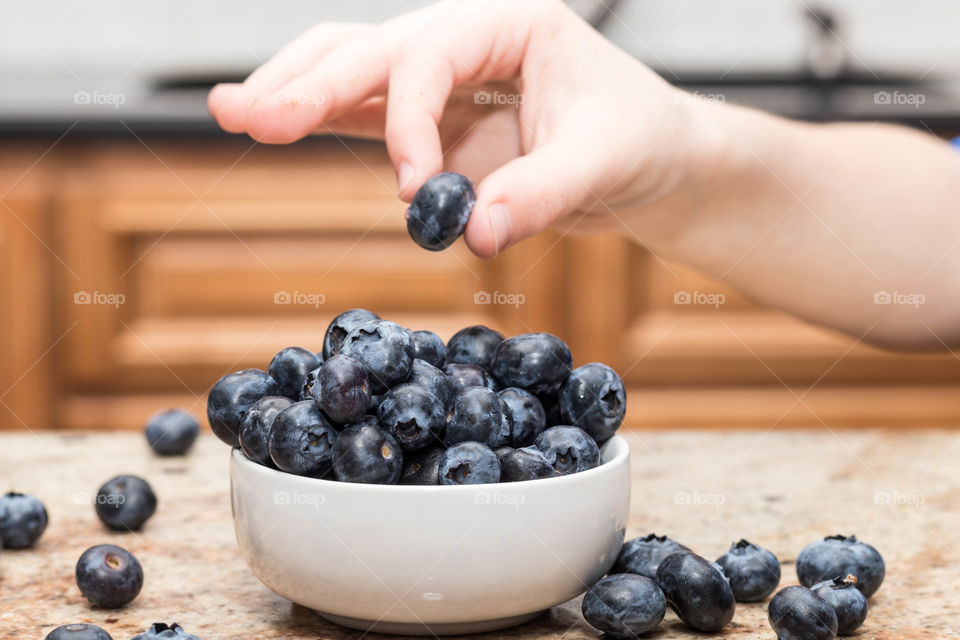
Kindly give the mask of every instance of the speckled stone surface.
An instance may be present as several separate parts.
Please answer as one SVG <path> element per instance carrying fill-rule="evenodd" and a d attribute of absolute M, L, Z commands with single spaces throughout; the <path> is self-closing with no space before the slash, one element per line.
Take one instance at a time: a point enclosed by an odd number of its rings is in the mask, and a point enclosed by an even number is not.
<path fill-rule="evenodd" d="M 0 487 L 33 494 L 44 500 L 50 514 L 50 526 L 35 549 L 0 553 L 0 638 L 40 638 L 60 623 L 87 621 L 102 625 L 117 639 L 132 637 L 155 621 L 178 622 L 202 639 L 357 638 L 361 633 L 339 628 L 265 589 L 246 568 L 235 544 L 229 504 L 228 450 L 211 437 L 203 437 L 188 458 L 176 459 L 153 457 L 140 434 L 0 434 Z M 651 532 L 666 533 L 713 560 L 741 536 L 771 549 L 784 563 L 782 587 L 796 582 L 793 562 L 802 546 L 822 535 L 853 532 L 882 551 L 887 563 L 887 579 L 871 603 L 870 616 L 856 637 L 883 640 L 960 638 L 960 433 L 926 431 L 889 432 L 688 432 L 627 434 L 632 450 L 633 487 L 630 537 Z M 85 548 L 105 541 L 121 545 L 136 554 L 145 568 L 145 585 L 138 599 L 120 611 L 102 611 L 87 606 L 72 579 L 76 560 Z M 122 534 L 105 531 L 94 514 L 91 499 L 102 482 L 119 472 L 139 473 L 151 482 L 159 498 L 158 512 L 140 533 Z M 579 599 L 557 607 L 534 622 L 485 637 L 577 639 L 598 637 L 579 616 Z M 774 637 L 766 621 L 766 603 L 739 605 L 733 624 L 712 637 L 738 639 Z M 669 612 L 655 639 L 696 638 Z"/>

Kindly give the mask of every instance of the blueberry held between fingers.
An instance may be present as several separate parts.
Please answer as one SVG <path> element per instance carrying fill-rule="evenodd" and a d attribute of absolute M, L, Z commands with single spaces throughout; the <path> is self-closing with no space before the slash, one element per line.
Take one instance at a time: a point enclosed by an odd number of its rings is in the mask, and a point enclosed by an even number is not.
<path fill-rule="evenodd" d="M 446 418 L 446 411 L 441 401 L 426 389 L 418 384 L 405 383 L 397 386 L 387 392 L 378 409 L 378 418 L 380 426 L 394 437 L 404 450 L 411 451 L 421 449 L 435 443 L 444 426 Z"/>
<path fill-rule="evenodd" d="M 533 444 L 537 436 L 546 429 L 546 415 L 542 404 L 537 397 L 522 389 L 511 387 L 498 392 L 498 396 L 510 409 L 512 420 L 510 443 L 513 447 L 523 447 Z"/>
<path fill-rule="evenodd" d="M 497 347 L 491 371 L 494 377 L 501 387 L 520 387 L 536 395 L 556 393 L 570 374 L 572 365 L 572 356 L 568 346 L 559 338 L 549 333 L 531 333 L 516 336 L 506 339 Z"/>
<path fill-rule="evenodd" d="M 407 211 L 407 230 L 412 239 L 423 248 L 433 251 L 438 251 L 448 248 L 463 233 L 476 200 L 476 195 L 472 182 L 465 176 L 451 172 L 443 172 L 430 177 L 417 191 Z"/>
<path fill-rule="evenodd" d="M 58 627 L 45 636 L 45 640 L 113 640 L 109 633 L 100 627 L 91 624 L 81 623 L 69 624 Z"/>
<path fill-rule="evenodd" d="M 185 631 L 179 624 L 175 623 L 168 625 L 164 623 L 154 623 L 147 631 L 136 636 L 130 640 L 200 640 L 198 637 Z"/>
<path fill-rule="evenodd" d="M 594 440 L 580 428 L 566 425 L 548 428 L 535 439 L 535 445 L 560 474 L 567 475 L 584 471 L 596 467 L 599 462 L 599 450 Z"/>
<path fill-rule="evenodd" d="M 853 575 L 857 577 L 857 588 L 868 598 L 878 590 L 885 576 L 885 565 L 882 557 L 875 548 L 857 540 L 856 536 L 833 535 L 807 545 L 797 557 L 796 568 L 799 582 L 808 588 L 820 582 L 839 576 Z"/>
<path fill-rule="evenodd" d="M 404 464 L 399 481 L 401 485 L 439 485 L 439 468 L 445 452 L 444 448 L 438 445 L 434 445 L 425 449 L 404 454 Z"/>
<path fill-rule="evenodd" d="M 275 381 L 277 386 L 276 394 L 288 397 L 296 401 L 300 398 L 301 390 L 309 373 L 319 367 L 321 362 L 314 352 L 300 347 L 293 346 L 282 349 L 275 355 L 269 364 L 267 372 Z"/>
<path fill-rule="evenodd" d="M 452 408 L 457 392 L 449 377 L 440 369 L 421 359 L 415 359 L 407 383 L 417 384 L 425 388 L 440 400 L 445 410 L 448 411 Z"/>
<path fill-rule="evenodd" d="M 716 561 L 724 570 L 738 602 L 753 602 L 762 600 L 772 593 L 778 585 L 781 575 L 780 564 L 776 557 L 767 550 L 742 539 L 732 545 L 730 549 Z"/>
<path fill-rule="evenodd" d="M 444 371 L 456 391 L 473 386 L 482 386 L 492 390 L 496 391 L 497 387 L 496 383 L 487 371 L 478 365 L 455 363 L 449 363 L 444 367 Z"/>
<path fill-rule="evenodd" d="M 345 354 L 338 354 L 327 359 L 320 368 L 314 388 L 320 390 L 313 395 L 320 407 L 331 420 L 338 424 L 350 424 L 360 419 L 366 412 L 369 406 L 371 394 L 365 370 L 360 362 Z"/>
<path fill-rule="evenodd" d="M 147 481 L 135 475 L 120 475 L 109 480 L 101 486 L 95 500 L 95 510 L 99 518 L 108 528 L 119 531 L 137 531 L 155 513 L 157 506 L 157 497 Z"/>
<path fill-rule="evenodd" d="M 663 591 L 668 603 L 685 624 L 698 631 L 711 632 L 718 631 L 732 620 L 735 612 L 735 601 L 733 592 L 727 579 L 719 566 L 693 553 L 687 552 L 679 552 L 667 556 L 660 564 L 657 570 L 656 581 Z"/>
<path fill-rule="evenodd" d="M 846 635 L 851 633 L 862 625 L 868 614 L 868 602 L 865 596 L 856 588 L 857 578 L 851 574 L 843 578 L 839 577 L 819 583 L 811 587 L 812 591 L 832 605 L 837 616 L 838 624 L 837 631 L 838 635 Z"/>
<path fill-rule="evenodd" d="M 634 538 L 624 543 L 610 573 L 630 573 L 644 576 L 655 580 L 657 570 L 661 562 L 669 555 L 679 552 L 690 552 L 689 548 L 675 541 L 664 535 L 660 536 L 652 533 L 645 536 Z"/>
<path fill-rule="evenodd" d="M 446 425 L 444 441 L 448 446 L 467 441 L 476 441 L 492 447 L 497 445 L 503 421 L 499 397 L 491 390 L 485 387 L 473 386 L 466 388 L 459 392 L 454 403 L 453 411 Z"/>
<path fill-rule="evenodd" d="M 395 323 L 382 320 L 375 320 L 360 325 L 347 335 L 340 348 L 340 353 L 353 357 L 362 364 L 366 371 L 371 392 L 375 394 L 382 394 L 392 387 L 406 381 L 411 371 L 414 358 L 413 340 L 409 331 Z"/>
<path fill-rule="evenodd" d="M 768 605 L 768 620 L 779 640 L 832 640 L 837 637 L 838 621 L 832 605 L 809 589 L 801 586 L 788 586 L 775 594 Z"/>
<path fill-rule="evenodd" d="M 321 477 L 329 473 L 332 467 L 333 448 L 338 432 L 328 421 L 315 402 L 309 400 L 295 403 L 278 413 L 269 432 L 268 443 L 271 459 L 280 470 L 297 475 Z"/>
<path fill-rule="evenodd" d="M 183 409 L 170 409 L 155 413 L 149 418 L 145 427 L 145 435 L 149 445 L 154 452 L 160 455 L 183 455 L 192 447 L 199 433 L 199 424 L 195 417 Z"/>
<path fill-rule="evenodd" d="M 495 353 L 497 348 L 504 339 L 502 334 L 483 325 L 473 325 L 460 330 L 451 337 L 446 346 L 446 358 L 448 363 L 455 363 L 476 365 L 486 370 L 491 370 Z"/>
<path fill-rule="evenodd" d="M 534 447 L 527 447 L 518 449 L 511 449 L 498 457 L 501 467 L 501 482 L 513 482 L 540 479 L 559 475 L 558 473 L 539 450 Z"/>
<path fill-rule="evenodd" d="M 251 406 L 246 415 L 241 426 L 239 437 L 241 449 L 248 458 L 265 466 L 272 466 L 268 444 L 268 436 L 276 415 L 294 402 L 285 396 L 266 396 Z"/>
<path fill-rule="evenodd" d="M 489 447 L 478 442 L 462 442 L 446 449 L 441 460 L 438 471 L 440 484 L 449 485 L 481 484 L 496 483 L 500 481 L 500 467 L 495 454 Z"/>
<path fill-rule="evenodd" d="M 250 406 L 264 396 L 277 395 L 276 383 L 268 374 L 257 369 L 248 369 L 229 374 L 221 378 L 213 387 L 208 395 L 207 408 L 208 421 L 213 432 L 219 439 L 232 447 L 239 447 L 239 429 Z"/>
<path fill-rule="evenodd" d="M 446 346 L 442 340 L 436 333 L 425 330 L 417 330 L 411 332 L 414 344 L 414 357 L 427 362 L 437 368 L 442 368 L 446 363 Z"/>
<path fill-rule="evenodd" d="M 666 600 L 662 591 L 654 581 L 646 577 L 629 574 L 615 574 L 602 579 L 590 588 L 586 593 L 583 600 L 581 610 L 585 620 L 593 627 L 606 633 L 609 637 L 620 639 L 632 638 L 655 629 L 663 619 L 666 609 Z"/>
<path fill-rule="evenodd" d="M 35 497 L 15 492 L 10 492 L 0 497 L 0 540 L 3 548 L 14 549 L 23 549 L 32 547 L 43 533 L 48 523 L 48 515 L 43 503 Z"/>
<path fill-rule="evenodd" d="M 75 574 L 76 582 L 82 594 L 91 604 L 108 609 L 120 608 L 135 599 L 143 586 L 143 573 L 141 565 L 135 556 L 128 551 L 115 545 L 103 544 L 88 548 L 81 556 L 77 564 Z"/>
<path fill-rule="evenodd" d="M 401 448 L 393 437 L 378 427 L 363 422 L 346 427 L 338 436 L 333 448 L 333 468 L 337 479 L 344 482 L 379 484 L 397 484 L 403 467 L 403 457 Z"/>
<path fill-rule="evenodd" d="M 606 365 L 599 363 L 590 363 L 573 370 L 563 386 L 559 396 L 559 405 L 562 416 L 567 423 L 578 426 L 591 435 L 600 444 L 612 437 L 623 421 L 626 408 L 626 395 L 623 383 L 618 374 Z"/>
<path fill-rule="evenodd" d="M 325 360 L 338 353 L 343 341 L 350 332 L 364 323 L 381 319 L 374 313 L 365 309 L 350 309 L 340 314 L 331 321 L 326 330 L 323 343 L 322 354 Z"/>

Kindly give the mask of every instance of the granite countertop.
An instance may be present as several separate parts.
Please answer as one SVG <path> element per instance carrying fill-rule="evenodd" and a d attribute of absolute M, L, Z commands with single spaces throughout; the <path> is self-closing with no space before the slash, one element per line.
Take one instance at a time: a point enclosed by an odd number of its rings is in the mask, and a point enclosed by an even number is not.
<path fill-rule="evenodd" d="M 210 436 L 202 437 L 189 457 L 171 460 L 152 456 L 140 434 L 0 434 L 0 485 L 38 496 L 50 512 L 50 525 L 34 550 L 0 552 L 0 634 L 5 638 L 40 638 L 60 623 L 87 621 L 104 626 L 116 639 L 129 638 L 156 621 L 177 622 L 203 639 L 356 638 L 361 634 L 326 623 L 310 611 L 271 593 L 249 572 L 238 552 L 231 523 L 227 449 Z M 654 532 L 668 534 L 709 558 L 717 557 L 742 536 L 771 549 L 784 563 L 782 586 L 796 583 L 793 563 L 800 548 L 821 535 L 854 533 L 880 550 L 887 562 L 887 580 L 871 601 L 870 616 L 856 637 L 883 640 L 960 638 L 960 434 L 942 431 L 832 432 L 820 428 L 806 432 L 644 432 L 627 434 L 632 450 L 633 495 L 628 537 Z M 72 578 L 76 561 L 86 547 L 105 542 L 120 544 L 136 554 L 145 568 L 145 585 L 138 599 L 120 611 L 90 609 L 79 593 Z M 125 471 L 148 478 L 159 496 L 159 511 L 140 533 L 122 534 L 106 532 L 93 513 L 92 497 L 103 480 Z M 534 622 L 487 637 L 596 639 L 597 634 L 579 618 L 579 599 L 556 607 Z M 714 637 L 738 639 L 774 637 L 766 621 L 766 603 L 738 605 L 734 622 Z M 654 637 L 660 640 L 695 637 L 670 612 Z"/>

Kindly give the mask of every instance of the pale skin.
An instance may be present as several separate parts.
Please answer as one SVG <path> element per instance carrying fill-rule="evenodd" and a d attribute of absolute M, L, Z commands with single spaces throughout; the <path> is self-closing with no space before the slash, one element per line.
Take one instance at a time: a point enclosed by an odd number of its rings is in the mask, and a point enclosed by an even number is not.
<path fill-rule="evenodd" d="M 933 136 L 888 124 L 801 124 L 745 108 L 689 97 L 604 39 L 556 0 L 448 0 L 377 25 L 325 24 L 312 28 L 240 84 L 217 85 L 208 97 L 209 108 L 222 128 L 271 144 L 286 144 L 315 133 L 384 139 L 397 175 L 399 197 L 408 202 L 425 179 L 442 170 L 462 172 L 477 182 L 477 201 L 465 233 L 466 244 L 480 257 L 489 257 L 551 226 L 576 232 L 617 231 L 639 242 L 660 257 L 692 266 L 733 286 L 757 302 L 889 348 L 942 350 L 960 345 L 960 154 Z M 502 104 L 476 103 L 476 91 L 499 92 Z M 894 304 L 875 304 L 879 291 L 894 294 Z"/>

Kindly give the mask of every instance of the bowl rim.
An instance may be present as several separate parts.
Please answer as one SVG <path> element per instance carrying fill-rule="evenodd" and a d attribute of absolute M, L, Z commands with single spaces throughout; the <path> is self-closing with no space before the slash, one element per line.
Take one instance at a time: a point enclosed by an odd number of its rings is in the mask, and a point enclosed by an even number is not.
<path fill-rule="evenodd" d="M 560 488 L 560 483 L 585 482 L 592 478 L 602 475 L 624 464 L 630 456 L 630 448 L 625 438 L 617 433 L 601 446 L 601 458 L 605 450 L 609 452 L 610 458 L 595 467 L 586 471 L 557 477 L 514 482 L 459 485 L 414 485 L 355 483 L 296 475 L 268 467 L 251 460 L 238 448 L 233 448 L 231 454 L 231 466 L 239 468 L 245 473 L 260 474 L 264 480 L 282 480 L 289 483 L 298 484 L 307 489 L 318 490 L 329 489 L 360 494 L 378 494 L 395 495 L 399 493 L 468 492 L 500 490 L 530 490 L 548 484 L 549 487 Z"/>

